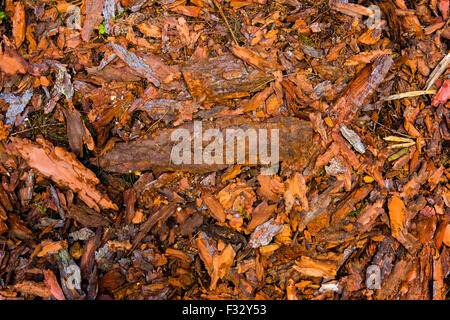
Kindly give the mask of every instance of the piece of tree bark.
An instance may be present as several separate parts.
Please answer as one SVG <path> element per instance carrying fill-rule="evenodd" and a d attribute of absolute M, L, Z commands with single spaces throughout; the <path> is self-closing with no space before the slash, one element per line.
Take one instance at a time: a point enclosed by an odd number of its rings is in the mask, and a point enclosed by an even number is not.
<path fill-rule="evenodd" d="M 385 78 L 389 70 L 393 63 L 393 60 L 390 55 L 383 55 L 379 57 L 371 64 L 362 69 L 356 77 L 348 85 L 343 91 L 341 95 L 331 109 L 329 115 L 335 126 L 338 127 L 342 123 L 347 123 L 352 120 L 359 110 L 366 98 L 370 96 Z"/>
<path fill-rule="evenodd" d="M 174 164 L 171 160 L 171 150 L 178 141 L 171 141 L 172 132 L 177 129 L 188 129 L 193 140 L 194 123 L 190 122 L 176 128 L 164 129 L 158 132 L 150 139 L 141 139 L 126 143 L 116 143 L 112 149 L 96 160 L 92 160 L 92 163 L 112 172 L 127 173 L 152 169 L 164 171 L 171 170 L 177 170 L 204 173 L 221 170 L 228 166 L 223 160 L 223 164 L 208 164 L 204 163 L 196 164 L 192 160 L 190 164 Z M 279 129 L 279 161 L 294 160 L 298 161 L 303 165 L 307 164 L 314 155 L 319 146 L 313 143 L 313 131 L 310 123 L 299 119 L 288 117 L 271 118 L 264 122 L 255 122 L 251 119 L 239 117 L 240 118 L 223 118 L 213 121 L 202 121 L 203 132 L 210 128 L 219 129 L 223 136 L 225 142 L 225 135 L 226 129 L 241 129 L 246 130 L 252 128 L 258 132 L 258 129 Z M 203 147 L 210 142 L 203 142 Z M 269 154 L 271 146 L 267 147 Z M 246 145 L 246 155 L 249 149 Z M 269 134 L 267 140 L 270 145 Z M 249 160 L 247 154 L 245 159 Z"/>
<path fill-rule="evenodd" d="M 93 151 L 95 146 L 91 135 L 89 131 L 86 127 L 84 123 L 81 115 L 79 111 L 73 108 L 71 109 L 65 108 L 63 110 L 66 118 L 67 128 L 67 134 L 69 142 L 69 146 L 74 153 L 81 157 L 83 156 L 83 144 L 86 144 L 89 150 Z"/>
<path fill-rule="evenodd" d="M 130 254 L 137 247 L 144 237 L 152 228 L 159 221 L 166 221 L 171 215 L 175 213 L 176 209 L 176 204 L 172 203 L 163 207 L 156 212 L 150 215 L 146 221 L 142 224 L 136 237 L 133 241 L 132 247 L 129 252 Z"/>
<path fill-rule="evenodd" d="M 20 156 L 25 159 L 28 165 L 44 176 L 51 179 L 61 187 L 66 187 L 77 193 L 82 201 L 92 208 L 99 212 L 100 208 L 117 210 L 119 208 L 107 196 L 99 191 L 95 186 L 100 182 L 93 172 L 82 165 L 73 154 L 60 147 L 56 146 L 42 138 L 35 139 L 39 144 L 33 142 L 27 139 L 23 139 L 11 137 L 11 142 L 7 146 L 8 153 Z"/>
<path fill-rule="evenodd" d="M 71 205 L 68 211 L 68 218 L 72 218 L 78 222 L 82 225 L 88 227 L 99 227 L 106 226 L 110 224 L 109 220 L 93 210 L 85 209 L 75 205 Z"/>
<path fill-rule="evenodd" d="M 197 59 L 190 61 L 182 67 L 182 73 L 189 89 L 191 95 L 194 99 L 203 100 L 210 102 L 216 102 L 228 99 L 242 98 L 250 95 L 252 91 L 265 88 L 262 86 L 274 77 L 254 68 L 247 71 L 242 61 L 229 54 L 227 54 L 219 57 L 204 59 Z"/>
<path fill-rule="evenodd" d="M 83 41 L 88 42 L 93 29 L 102 21 L 102 15 L 101 17 L 104 1 L 105 0 L 86 0 L 86 18 L 84 22 L 81 34 Z"/>

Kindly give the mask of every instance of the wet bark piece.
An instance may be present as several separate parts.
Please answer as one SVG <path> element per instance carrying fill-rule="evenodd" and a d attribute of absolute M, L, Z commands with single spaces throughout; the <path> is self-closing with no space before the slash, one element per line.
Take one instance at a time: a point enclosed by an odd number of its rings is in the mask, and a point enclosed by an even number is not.
<path fill-rule="evenodd" d="M 20 292 L 25 295 L 31 295 L 38 296 L 44 298 L 50 298 L 52 295 L 51 291 L 44 283 L 40 283 L 32 281 L 25 280 L 18 283 L 13 286 L 13 290 Z"/>
<path fill-rule="evenodd" d="M 182 128 L 190 131 L 192 143 L 193 137 L 193 121 L 173 129 L 163 129 L 149 139 L 141 139 L 127 143 L 116 143 L 112 149 L 93 162 L 108 171 L 126 173 L 151 169 L 164 171 L 171 170 L 178 170 L 202 173 L 221 170 L 228 166 L 224 164 L 208 164 L 204 163 L 198 164 L 193 164 L 193 151 L 191 154 L 192 164 L 172 164 L 170 157 L 172 148 L 179 141 L 171 142 L 171 135 L 174 130 Z M 224 118 L 213 121 L 202 121 L 203 132 L 210 128 L 219 129 L 223 136 L 224 142 L 226 141 L 226 129 L 230 128 L 246 130 L 253 127 L 258 133 L 258 129 L 268 129 L 268 144 L 271 144 L 270 129 L 279 129 L 279 161 L 296 160 L 302 164 L 307 164 L 319 146 L 312 144 L 313 132 L 310 122 L 288 117 L 273 118 L 263 122 L 254 122 L 250 119 L 238 117 L 240 118 Z M 268 153 L 270 155 L 271 145 L 267 145 Z M 203 143 L 203 148 L 211 142 L 207 141 Z M 248 153 L 248 142 L 245 152 Z M 248 160 L 248 154 L 245 159 Z"/>
<path fill-rule="evenodd" d="M 251 68 L 247 71 L 242 61 L 229 54 L 215 58 L 201 59 L 190 61 L 182 67 L 182 73 L 187 84 L 192 97 L 196 99 L 204 98 L 208 102 L 217 102 L 222 100 L 246 97 L 250 95 L 250 92 L 263 86 L 261 85 L 274 78 L 259 70 Z"/>
<path fill-rule="evenodd" d="M 414 254 L 418 251 L 418 246 L 417 239 L 407 231 L 407 226 L 409 218 L 408 213 L 406 207 L 401 199 L 398 196 L 394 195 L 388 200 L 389 217 L 390 221 L 391 232 L 392 236 L 400 242 L 410 253 Z"/>
<path fill-rule="evenodd" d="M 155 86 L 160 87 L 160 81 L 156 77 L 156 73 L 144 60 L 122 46 L 112 42 L 111 45 L 113 48 L 115 53 L 124 61 L 128 64 L 128 66 L 138 73 L 140 75 L 146 78 L 150 82 L 152 82 Z"/>
<path fill-rule="evenodd" d="M 267 245 L 272 241 L 273 237 L 280 233 L 284 229 L 284 225 L 277 222 L 273 218 L 268 221 L 258 226 L 252 234 L 251 234 L 248 246 L 252 248 L 256 248 Z"/>
<path fill-rule="evenodd" d="M 400 44 L 402 47 L 406 47 L 406 43 L 403 37 L 402 38 L 403 30 L 402 25 L 398 17 L 395 13 L 396 7 L 392 1 L 393 0 L 387 0 L 379 3 L 379 6 L 382 12 L 386 15 L 389 27 L 390 37 L 394 39 L 395 42 Z"/>
<path fill-rule="evenodd" d="M 293 270 L 294 269 L 303 275 L 310 277 L 321 277 L 329 279 L 333 279 L 337 273 L 338 267 L 335 263 L 331 261 L 314 259 L 307 256 L 302 256 L 299 260 L 295 261 L 296 265 L 293 266 Z"/>
<path fill-rule="evenodd" d="M 25 32 L 26 26 L 25 11 L 24 4 L 21 2 L 15 2 L 15 6 L 14 15 L 12 18 L 13 27 L 12 32 L 14 37 L 14 41 L 16 48 L 19 48 L 24 41 L 25 39 Z"/>
<path fill-rule="evenodd" d="M 90 133 L 83 122 L 82 117 L 79 111 L 75 109 L 72 110 L 68 109 L 64 109 L 64 113 L 66 118 L 67 128 L 67 134 L 69 142 L 70 147 L 73 152 L 81 157 L 83 156 L 83 144 L 87 145 L 88 149 L 92 151 L 94 148 L 94 142 Z"/>
<path fill-rule="evenodd" d="M 102 19 L 101 15 L 103 7 L 104 0 L 86 0 L 86 17 L 81 34 L 82 38 L 85 42 L 89 41 L 90 36 L 95 26 L 100 23 Z"/>
<path fill-rule="evenodd" d="M 401 283 L 407 280 L 408 275 L 410 271 L 413 266 L 413 261 L 408 258 L 404 260 L 399 260 L 395 265 L 392 272 L 382 284 L 380 290 L 376 290 L 376 299 L 385 300 L 390 299 L 394 299 L 395 295 L 398 294 Z"/>
<path fill-rule="evenodd" d="M 68 218 L 72 218 L 78 222 L 82 225 L 88 227 L 99 227 L 106 226 L 110 224 L 109 220 L 98 213 L 92 210 L 86 209 L 73 205 L 68 209 Z"/>
<path fill-rule="evenodd" d="M 205 205 L 208 209 L 212 217 L 216 219 L 220 222 L 225 222 L 226 218 L 226 215 L 224 209 L 220 203 L 220 202 L 215 199 L 211 194 L 207 193 L 203 194 L 202 199 Z"/>
<path fill-rule="evenodd" d="M 11 47 L 5 45 L 3 52 L 0 52 L 0 70 L 6 73 L 6 74 L 13 75 L 17 73 L 26 73 L 29 67 L 28 62 Z"/>
<path fill-rule="evenodd" d="M 330 111 L 330 117 L 335 125 L 338 125 L 342 123 L 347 123 L 352 120 L 359 110 L 365 99 L 371 95 L 384 79 L 393 63 L 393 59 L 388 55 L 384 55 L 379 57 L 371 64 L 362 69 L 355 79 L 352 80 L 342 93 Z"/>
<path fill-rule="evenodd" d="M 199 227 L 199 231 L 200 230 L 204 232 L 211 237 L 215 238 L 220 239 L 228 243 L 237 244 L 241 243 L 245 246 L 247 243 L 246 238 L 241 234 L 229 228 L 216 225 L 208 224 L 204 224 Z"/>
<path fill-rule="evenodd" d="M 264 201 L 259 205 L 255 208 L 252 214 L 252 218 L 247 227 L 248 231 L 253 231 L 256 227 L 266 222 L 277 209 L 277 205 L 269 205 Z"/>
<path fill-rule="evenodd" d="M 172 203 L 162 208 L 156 212 L 151 215 L 141 226 L 139 232 L 133 242 L 132 247 L 129 252 L 130 254 L 137 247 L 144 237 L 152 228 L 160 220 L 164 222 L 166 220 L 173 214 L 174 214 L 176 209 L 176 205 Z"/>
<path fill-rule="evenodd" d="M 198 109 L 200 105 L 190 100 L 184 100 L 162 99 L 153 99 L 137 107 L 135 110 L 141 110 L 147 112 L 150 117 L 155 120 L 159 120 L 160 119 L 166 123 L 166 124 L 170 122 L 175 121 L 175 125 L 187 120 L 191 120 L 193 115 Z"/>
<path fill-rule="evenodd" d="M 48 141 L 41 138 L 37 138 L 38 144 L 26 139 L 11 137 L 11 143 L 7 145 L 7 151 L 12 154 L 20 156 L 25 159 L 28 165 L 44 176 L 51 179 L 60 186 L 68 188 L 78 193 L 79 197 L 89 206 L 100 212 L 100 208 L 117 210 L 119 208 L 109 198 L 95 187 L 100 182 L 93 172 L 82 165 L 73 154 L 60 147 L 54 146 Z"/>
<path fill-rule="evenodd" d="M 204 221 L 204 219 L 202 215 L 198 213 L 194 213 L 194 214 L 181 224 L 181 233 L 184 235 L 189 235 L 196 231 L 198 227 L 202 225 Z"/>

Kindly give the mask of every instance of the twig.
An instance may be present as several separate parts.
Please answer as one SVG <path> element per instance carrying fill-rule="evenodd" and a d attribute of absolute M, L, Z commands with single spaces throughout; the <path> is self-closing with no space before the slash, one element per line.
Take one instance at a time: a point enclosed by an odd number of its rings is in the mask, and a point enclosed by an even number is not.
<path fill-rule="evenodd" d="M 372 119 L 371 121 L 372 121 L 384 128 L 399 135 L 410 138 L 413 138 L 414 140 L 414 137 L 406 134 L 401 133 L 382 124 L 377 121 Z"/>
<path fill-rule="evenodd" d="M 380 100 L 384 101 L 388 101 L 401 99 L 406 98 L 413 97 L 430 94 L 436 94 L 436 90 L 421 90 L 417 91 L 413 91 L 396 94 L 386 97 L 385 97 Z"/>
<path fill-rule="evenodd" d="M 415 137 L 405 134 L 401 133 L 396 130 L 390 128 L 382 124 L 375 120 L 372 119 L 370 120 L 377 124 L 386 129 L 399 135 L 410 138 L 415 139 Z M 427 138 L 423 137 L 422 139 L 427 140 L 431 139 L 432 138 Z"/>
<path fill-rule="evenodd" d="M 164 114 L 163 114 L 161 118 L 160 118 L 156 121 L 146 130 L 145 134 L 148 134 L 151 129 L 164 118 L 167 113 L 168 113 L 169 109 L 167 109 Z"/>
<path fill-rule="evenodd" d="M 316 21 L 323 15 L 327 13 L 331 10 L 329 7 L 328 9 L 323 12 L 322 12 L 314 18 L 311 22 L 308 27 L 312 27 L 310 26 L 313 25 L 315 22 Z M 316 8 L 322 4 L 323 3 L 319 3 L 319 4 L 314 7 Z"/>
<path fill-rule="evenodd" d="M 276 79 L 275 77 L 271 77 L 270 79 L 259 85 L 249 90 L 250 93 L 257 91 L 260 87 L 267 85 L 266 84 L 271 82 Z"/>
<path fill-rule="evenodd" d="M 30 128 L 23 130 L 15 132 L 9 135 L 12 136 L 22 133 L 37 129 L 45 127 L 54 126 L 62 126 L 62 124 L 58 124 L 60 123 L 56 124 L 47 124 L 35 127 Z"/>
<path fill-rule="evenodd" d="M 212 0 L 214 4 L 217 8 L 220 14 L 224 20 L 226 24 L 229 31 L 230 32 L 234 42 L 235 42 L 236 46 L 239 46 L 239 44 L 235 35 L 224 13 L 222 8 L 218 2 L 216 1 L 218 0 Z M 245 69 L 246 69 L 247 73 L 249 73 L 249 70 L 246 62 L 244 61 L 243 61 Z"/>
<path fill-rule="evenodd" d="M 212 0 L 214 4 L 217 8 L 220 14 L 224 20 L 228 28 L 235 43 L 235 44 L 239 46 L 237 39 L 235 36 L 234 32 L 233 32 L 225 15 L 222 8 L 218 2 L 216 1 L 218 0 Z"/>
<path fill-rule="evenodd" d="M 441 61 L 433 71 L 430 75 L 430 76 L 425 85 L 425 90 L 429 90 L 440 76 L 444 73 L 450 63 L 450 53 L 448 53 Z"/>

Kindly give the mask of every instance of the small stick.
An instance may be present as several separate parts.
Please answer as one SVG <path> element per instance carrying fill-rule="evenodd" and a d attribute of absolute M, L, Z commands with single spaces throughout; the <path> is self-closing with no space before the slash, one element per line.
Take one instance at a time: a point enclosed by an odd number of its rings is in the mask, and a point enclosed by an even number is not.
<path fill-rule="evenodd" d="M 62 124 L 57 123 L 55 124 L 48 124 L 42 125 L 35 127 L 30 128 L 15 132 L 11 134 L 10 135 L 10 136 L 14 136 L 18 134 L 30 131 L 36 129 L 38 129 L 51 126 L 62 126 Z"/>
<path fill-rule="evenodd" d="M 397 100 L 405 98 L 414 97 L 424 95 L 432 94 L 436 94 L 436 90 L 431 90 L 427 89 L 429 90 L 423 90 L 406 92 L 392 95 L 381 99 L 382 101 L 386 101 Z"/>
<path fill-rule="evenodd" d="M 224 14 L 223 10 L 219 3 L 218 4 L 217 0 L 212 0 L 214 4 L 217 8 L 223 19 L 224 19 L 227 26 L 230 32 L 235 43 L 235 44 L 239 46 L 237 39 L 234 34 L 225 15 Z"/>
<path fill-rule="evenodd" d="M 404 134 L 399 132 L 384 125 L 375 120 L 372 119 L 371 121 L 373 121 L 375 123 L 388 130 L 404 137 L 413 138 L 415 138 L 411 136 L 406 134 Z"/>
<path fill-rule="evenodd" d="M 169 110 L 170 109 L 167 109 L 164 114 L 163 114 L 161 118 L 160 118 L 156 121 L 146 130 L 145 134 L 148 134 L 151 129 L 165 117 Z"/>
<path fill-rule="evenodd" d="M 429 90 L 437 80 L 445 71 L 450 63 L 450 53 L 448 53 L 441 61 L 433 71 L 430 75 L 425 85 L 425 90 Z"/>
<path fill-rule="evenodd" d="M 224 13 L 222 8 L 218 2 L 217 0 L 212 0 L 214 4 L 217 8 L 220 14 L 224 20 L 226 24 L 229 31 L 230 32 L 234 42 L 235 42 L 236 46 L 239 46 L 239 44 L 235 35 Z M 243 61 L 245 69 L 249 74 L 249 70 L 247 65 L 245 61 Z"/>

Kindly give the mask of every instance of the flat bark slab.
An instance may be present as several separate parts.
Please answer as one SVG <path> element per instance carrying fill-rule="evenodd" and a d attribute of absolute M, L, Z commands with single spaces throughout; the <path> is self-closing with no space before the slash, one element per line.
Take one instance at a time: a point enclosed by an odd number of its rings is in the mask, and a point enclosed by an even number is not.
<path fill-rule="evenodd" d="M 182 73 L 192 97 L 209 102 L 216 102 L 229 99 L 240 98 L 249 96 L 251 92 L 259 88 L 263 89 L 263 84 L 274 78 L 272 76 L 252 67 L 248 67 L 248 72 L 242 61 L 230 54 L 227 54 L 219 57 L 203 59 L 197 59 L 190 61 L 182 67 Z"/>
<path fill-rule="evenodd" d="M 390 68 L 394 62 L 390 55 L 382 55 L 376 59 L 373 63 L 368 65 L 359 72 L 359 73 L 349 84 L 343 91 L 341 95 L 333 106 L 329 113 L 332 121 L 337 125 L 350 122 L 355 117 L 366 98 L 369 97 L 382 82 L 385 78 Z"/>
<path fill-rule="evenodd" d="M 156 133 L 151 139 L 140 139 L 126 143 L 117 143 L 111 150 L 92 162 L 107 171 L 122 173 L 127 173 L 152 169 L 161 171 L 176 170 L 203 173 L 221 170 L 229 166 L 225 164 L 207 163 L 175 164 L 171 162 L 171 150 L 178 141 L 171 141 L 171 136 L 174 130 L 185 129 L 189 130 L 192 146 L 194 139 L 194 122 L 190 122 L 176 128 L 164 129 Z M 226 139 L 226 129 L 241 129 L 245 131 L 249 129 L 265 129 L 269 132 L 273 129 L 279 129 L 279 161 L 294 160 L 298 161 L 302 164 L 307 164 L 319 146 L 313 143 L 313 130 L 309 122 L 290 117 L 276 117 L 263 122 L 256 122 L 251 119 L 241 117 L 237 118 L 223 118 L 213 121 L 202 121 L 203 132 L 210 128 L 219 129 L 222 134 L 224 143 Z M 203 141 L 203 148 L 208 145 L 211 141 Z M 246 148 L 246 160 L 248 160 L 248 142 Z M 268 135 L 268 143 L 271 143 L 270 133 Z M 270 159 L 270 144 L 267 148 Z"/>
<path fill-rule="evenodd" d="M 11 143 L 7 145 L 7 151 L 12 154 L 20 156 L 26 161 L 29 166 L 45 177 L 49 178 L 62 187 L 66 187 L 77 193 L 82 201 L 92 208 L 99 212 L 102 209 L 109 209 L 118 210 L 117 205 L 112 202 L 109 198 L 95 187 L 100 182 L 93 172 L 88 169 L 77 159 L 75 155 L 58 146 L 54 146 L 50 142 L 40 138 L 37 139 L 38 144 L 26 139 L 11 137 Z"/>

